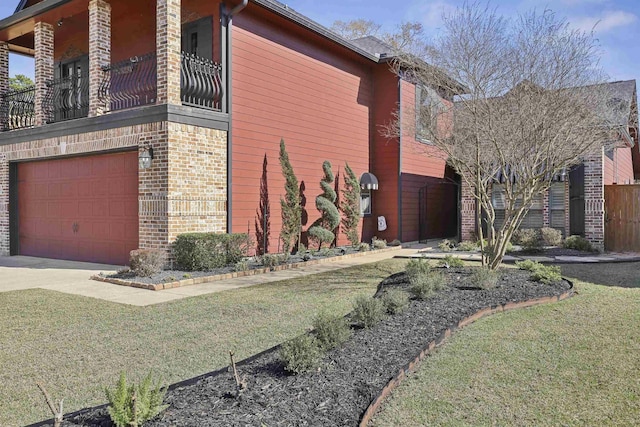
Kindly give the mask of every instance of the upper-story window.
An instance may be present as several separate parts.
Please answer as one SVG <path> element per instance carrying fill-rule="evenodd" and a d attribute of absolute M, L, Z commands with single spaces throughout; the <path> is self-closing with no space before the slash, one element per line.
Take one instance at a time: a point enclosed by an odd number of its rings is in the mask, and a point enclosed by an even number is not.
<path fill-rule="evenodd" d="M 416 140 L 426 143 L 430 143 L 432 139 L 432 135 L 437 132 L 438 126 L 438 116 L 441 112 L 443 107 L 441 99 L 437 91 L 429 87 L 422 85 L 416 85 L 416 104 L 415 109 L 416 131 Z"/>

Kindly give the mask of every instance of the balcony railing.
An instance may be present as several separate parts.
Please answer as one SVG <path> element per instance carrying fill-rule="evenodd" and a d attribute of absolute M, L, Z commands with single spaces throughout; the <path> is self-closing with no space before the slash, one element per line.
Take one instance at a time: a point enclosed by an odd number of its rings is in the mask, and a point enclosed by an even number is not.
<path fill-rule="evenodd" d="M 102 102 L 108 103 L 110 111 L 116 111 L 151 104 L 155 104 L 157 95 L 157 69 L 156 52 L 139 56 L 103 67 L 104 77 L 98 95 Z"/>
<path fill-rule="evenodd" d="M 48 90 L 43 101 L 43 110 L 47 123 L 51 123 L 80 118 L 87 117 L 89 109 L 89 76 L 87 72 L 82 74 L 73 75 L 57 79 L 50 82 L 47 85 Z"/>
<path fill-rule="evenodd" d="M 7 131 L 32 127 L 34 125 L 35 113 L 35 86 L 31 86 L 18 90 L 10 90 L 0 96 L 0 131 Z"/>
<path fill-rule="evenodd" d="M 183 105 L 212 110 L 220 111 L 222 96 L 221 65 L 207 59 L 188 53 L 182 52 L 181 71 L 181 98 Z"/>

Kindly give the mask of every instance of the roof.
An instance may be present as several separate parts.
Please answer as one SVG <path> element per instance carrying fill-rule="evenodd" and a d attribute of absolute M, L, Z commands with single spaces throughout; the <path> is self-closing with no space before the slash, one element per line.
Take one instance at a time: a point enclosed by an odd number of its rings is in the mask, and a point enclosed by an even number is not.
<path fill-rule="evenodd" d="M 393 47 L 374 36 L 369 35 L 358 39 L 351 40 L 351 43 L 372 54 L 380 58 L 396 56 L 396 51 Z"/>

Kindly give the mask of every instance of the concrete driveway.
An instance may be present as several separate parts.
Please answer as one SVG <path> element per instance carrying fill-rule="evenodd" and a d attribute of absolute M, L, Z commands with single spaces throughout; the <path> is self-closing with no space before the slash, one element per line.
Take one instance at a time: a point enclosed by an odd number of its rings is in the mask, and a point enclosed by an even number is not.
<path fill-rule="evenodd" d="M 21 256 L 14 256 L 10 257 L 0 257 L 0 299 L 3 292 L 38 288 L 101 299 L 112 302 L 141 306 L 156 304 L 182 298 L 181 296 L 162 293 L 98 282 L 90 280 L 91 276 L 102 272 L 107 273 L 114 272 L 123 267 L 119 266 L 67 261 Z"/>

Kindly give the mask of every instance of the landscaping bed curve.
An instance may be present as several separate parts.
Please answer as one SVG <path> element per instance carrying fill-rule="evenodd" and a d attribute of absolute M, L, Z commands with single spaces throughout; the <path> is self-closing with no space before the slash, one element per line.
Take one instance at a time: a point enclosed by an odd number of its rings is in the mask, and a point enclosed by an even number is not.
<path fill-rule="evenodd" d="M 412 300 L 404 313 L 390 316 L 369 329 L 356 329 L 345 344 L 327 353 L 317 369 L 296 376 L 285 373 L 276 347 L 238 363 L 238 370 L 247 380 L 247 388 L 239 397 L 235 397 L 236 389 L 234 379 L 226 368 L 171 386 L 165 400 L 170 408 L 145 426 L 265 426 L 365 426 L 384 399 L 419 362 L 457 328 L 462 327 L 484 316 L 502 311 L 565 299 L 573 294 L 573 285 L 567 279 L 549 285 L 530 281 L 528 272 L 512 269 L 501 269 L 501 277 L 495 289 L 485 290 L 474 288 L 471 282 L 472 267 L 446 269 L 448 288 L 425 301 Z M 65 426 L 111 426 L 105 406 L 83 410 L 65 417 Z M 399 273 L 386 278 L 378 287 L 377 297 L 388 287 L 408 288 L 406 274 Z M 36 426 L 52 425 L 45 422 Z"/>

